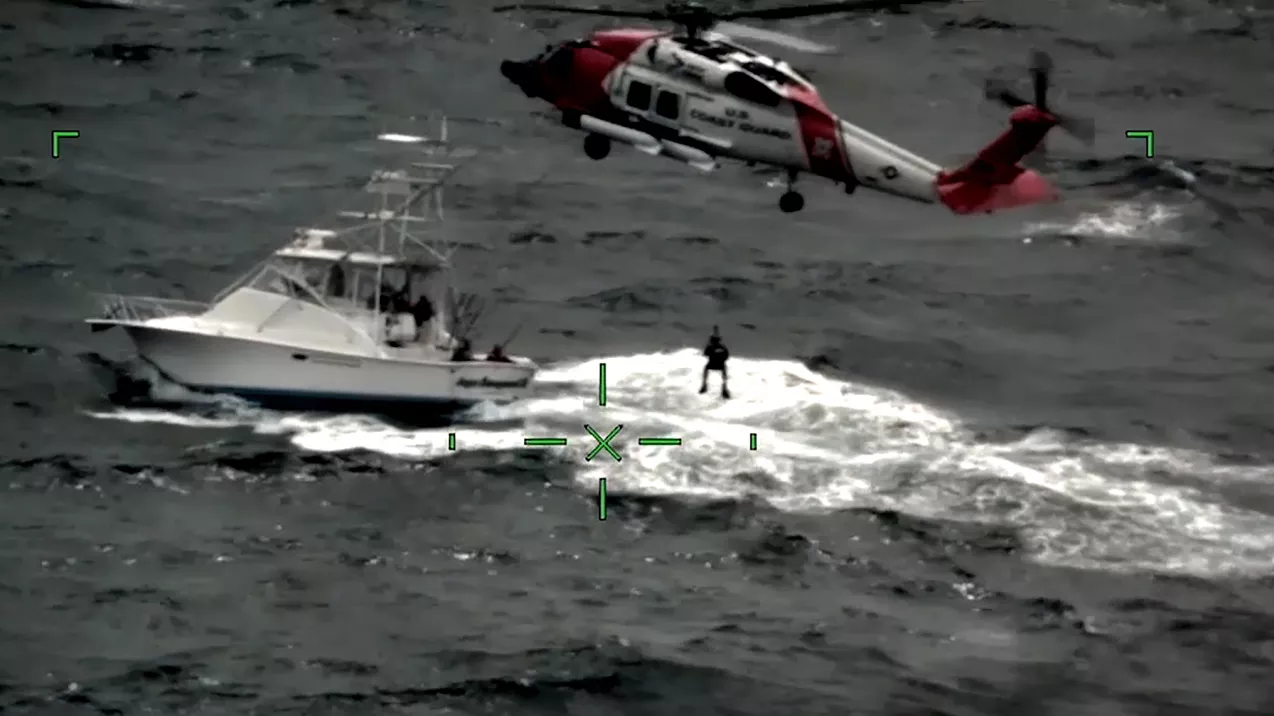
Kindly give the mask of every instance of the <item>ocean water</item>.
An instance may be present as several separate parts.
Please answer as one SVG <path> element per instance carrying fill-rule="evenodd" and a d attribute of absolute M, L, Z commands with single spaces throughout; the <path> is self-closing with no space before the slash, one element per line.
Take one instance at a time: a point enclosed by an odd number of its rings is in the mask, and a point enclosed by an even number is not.
<path fill-rule="evenodd" d="M 1047 49 L 1057 64 L 1054 106 L 1095 118 L 1099 133 L 1092 148 L 1058 135 L 1038 165 L 1068 193 L 1063 204 L 969 219 L 802 179 L 806 210 L 782 215 L 771 177 L 733 166 L 707 178 L 674 163 L 619 150 L 600 163 L 583 157 L 580 139 L 499 77 L 498 64 L 594 28 L 593 19 L 492 13 L 493 2 L 60 2 L 13 0 L 0 5 L 0 257 L 4 431 L 0 513 L 0 711 L 17 714 L 542 714 L 1266 714 L 1274 652 L 1274 473 L 1270 230 L 1274 10 L 1257 3 L 982 0 L 870 17 L 832 16 L 773 25 L 842 48 L 835 56 L 798 58 L 844 117 L 950 165 L 999 132 L 1005 113 L 979 97 L 987 75 L 1022 82 L 1029 49 Z M 479 408 L 451 426 L 419 430 L 371 416 L 282 413 L 156 384 L 187 407 L 112 403 L 102 375 L 127 364 L 128 343 L 83 327 L 95 289 L 205 300 L 290 233 L 350 204 L 370 165 L 357 143 L 382 131 L 405 131 L 435 112 L 450 116 L 454 139 L 481 150 L 448 190 L 448 229 L 476 244 L 456 255 L 467 288 L 492 296 L 479 344 L 519 331 L 512 348 L 546 366 L 528 400 Z M 718 324 L 731 350 L 731 401 L 697 393 L 703 340 Z M 586 425 L 613 439 L 621 460 L 599 453 Z M 566 447 L 524 448 L 523 436 L 566 436 Z M 81 133 L 49 158 L 50 130 Z M 1153 159 L 1125 130 L 1155 131 Z M 681 437 L 681 446 L 638 445 L 638 437 Z M 606 364 L 607 405 L 598 404 L 600 364 Z"/>

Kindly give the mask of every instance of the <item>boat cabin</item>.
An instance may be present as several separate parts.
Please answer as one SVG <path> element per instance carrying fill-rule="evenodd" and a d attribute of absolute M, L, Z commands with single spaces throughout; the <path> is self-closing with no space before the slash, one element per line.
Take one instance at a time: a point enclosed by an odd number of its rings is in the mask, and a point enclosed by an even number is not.
<path fill-rule="evenodd" d="M 447 288 L 439 275 L 444 264 L 442 258 L 427 256 L 415 258 L 333 246 L 341 235 L 332 229 L 297 229 L 294 242 L 274 252 L 244 286 L 297 300 L 329 310 L 368 330 L 368 334 L 391 345 L 433 340 L 442 336 L 436 319 Z"/>

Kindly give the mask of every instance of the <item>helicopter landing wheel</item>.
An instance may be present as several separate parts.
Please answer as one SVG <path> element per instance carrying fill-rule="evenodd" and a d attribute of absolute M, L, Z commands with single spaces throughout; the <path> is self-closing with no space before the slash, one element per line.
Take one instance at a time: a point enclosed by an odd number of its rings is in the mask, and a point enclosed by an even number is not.
<path fill-rule="evenodd" d="M 779 205 L 780 209 L 785 213 L 793 213 L 801 210 L 805 203 L 804 196 L 795 191 L 790 190 L 780 196 Z"/>
<path fill-rule="evenodd" d="M 593 160 L 601 160 L 609 155 L 611 148 L 611 140 L 604 136 L 596 134 L 590 134 L 585 137 L 584 144 L 584 150 L 586 155 Z"/>

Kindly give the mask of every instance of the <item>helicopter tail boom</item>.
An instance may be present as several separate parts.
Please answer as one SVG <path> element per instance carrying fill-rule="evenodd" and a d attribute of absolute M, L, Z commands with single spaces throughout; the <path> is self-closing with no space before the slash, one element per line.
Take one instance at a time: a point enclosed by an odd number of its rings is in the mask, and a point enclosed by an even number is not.
<path fill-rule="evenodd" d="M 936 182 L 939 199 L 956 214 L 985 213 L 1054 201 L 1060 196 L 1054 186 L 1038 173 L 1020 166 L 1019 162 L 1037 147 L 1052 128 L 1058 125 L 1057 117 L 1032 105 L 1017 107 L 1011 116 L 1010 127 L 984 148 L 969 162 L 957 169 L 939 173 Z"/>

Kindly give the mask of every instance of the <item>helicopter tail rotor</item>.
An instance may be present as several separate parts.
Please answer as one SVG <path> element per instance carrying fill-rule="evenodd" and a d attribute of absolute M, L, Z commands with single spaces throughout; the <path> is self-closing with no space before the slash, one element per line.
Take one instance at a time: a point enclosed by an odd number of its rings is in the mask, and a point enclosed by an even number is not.
<path fill-rule="evenodd" d="M 998 102 L 1011 109 L 1023 106 L 1030 105 L 1050 114 L 1058 120 L 1058 126 L 1084 143 L 1091 144 L 1095 136 L 1095 124 L 1090 118 L 1058 112 L 1048 106 L 1048 91 L 1051 86 L 1051 77 L 1053 66 L 1051 57 L 1042 51 L 1036 49 L 1032 54 L 1030 69 L 1033 91 L 1033 101 L 1029 101 L 1012 91 L 1005 83 L 993 80 L 988 82 L 985 88 L 985 95 L 987 99 Z"/>

